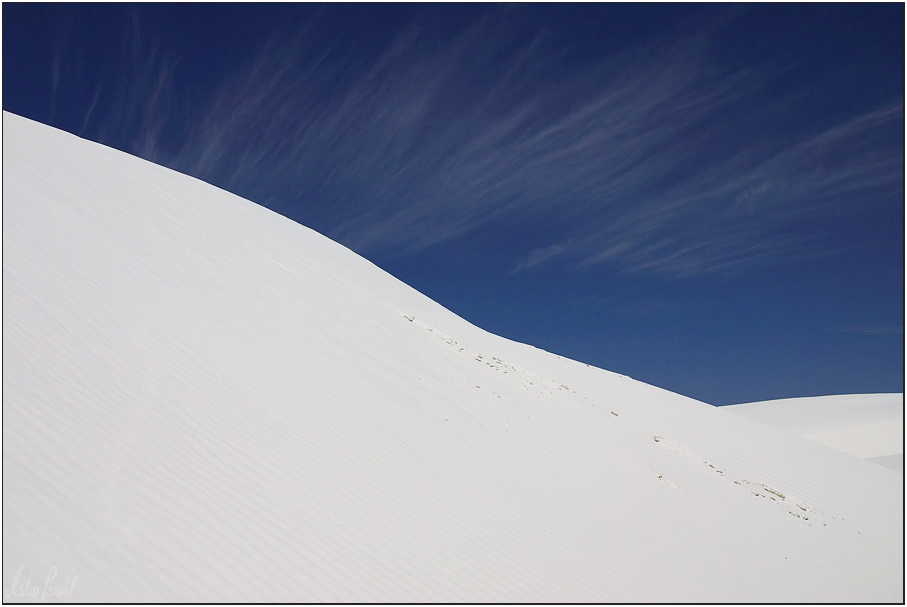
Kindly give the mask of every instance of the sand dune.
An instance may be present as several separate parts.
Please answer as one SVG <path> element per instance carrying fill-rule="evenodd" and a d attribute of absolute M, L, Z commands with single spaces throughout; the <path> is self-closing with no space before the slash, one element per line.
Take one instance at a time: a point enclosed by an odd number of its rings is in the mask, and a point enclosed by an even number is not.
<path fill-rule="evenodd" d="M 329 239 L 243 199 L 183 175 L 4 112 L 3 121 L 3 587 L 6 601 L 673 601 L 842 602 L 903 601 L 903 489 L 901 474 L 709 405 L 484 332 Z"/>
<path fill-rule="evenodd" d="M 887 394 L 841 395 L 806 398 L 794 398 L 729 406 L 727 410 L 787 431 L 824 445 L 895 469 L 903 472 L 903 415 L 904 403 L 903 394 Z"/>

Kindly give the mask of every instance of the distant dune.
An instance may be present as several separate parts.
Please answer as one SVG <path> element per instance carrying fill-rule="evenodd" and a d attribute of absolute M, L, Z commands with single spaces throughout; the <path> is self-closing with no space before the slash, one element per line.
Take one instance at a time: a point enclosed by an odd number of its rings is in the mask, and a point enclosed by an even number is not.
<path fill-rule="evenodd" d="M 903 394 L 882 394 L 843 395 L 775 400 L 729 406 L 725 409 L 844 452 L 903 472 L 904 438 L 903 416 L 904 410 Z"/>
<path fill-rule="evenodd" d="M 903 602 L 903 475 L 719 408 L 490 334 L 470 324 L 347 249 L 303 226 L 206 183 L 22 118 L 3 113 L 3 583 L 6 602 Z"/>

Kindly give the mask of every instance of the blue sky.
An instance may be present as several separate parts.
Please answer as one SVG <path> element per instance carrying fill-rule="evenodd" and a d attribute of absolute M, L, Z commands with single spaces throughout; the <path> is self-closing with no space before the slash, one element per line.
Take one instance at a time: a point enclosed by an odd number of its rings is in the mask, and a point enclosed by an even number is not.
<path fill-rule="evenodd" d="M 3 108 L 163 164 L 249 198 L 338 240 L 460 315 L 489 331 L 715 404 L 823 394 L 902 391 L 904 378 L 904 8 L 902 4 L 718 5 L 52 5 L 3 4 Z"/>

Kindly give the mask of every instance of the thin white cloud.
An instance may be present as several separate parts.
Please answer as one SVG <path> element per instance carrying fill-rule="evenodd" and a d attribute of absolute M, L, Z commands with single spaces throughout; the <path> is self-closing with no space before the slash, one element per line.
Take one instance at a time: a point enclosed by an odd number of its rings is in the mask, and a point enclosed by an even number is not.
<path fill-rule="evenodd" d="M 100 84 L 96 88 L 91 102 L 84 116 L 81 128 L 79 132 L 80 136 L 84 133 L 90 122 L 94 111 L 100 98 L 102 88 Z"/>
<path fill-rule="evenodd" d="M 50 110 L 50 115 L 49 120 L 53 121 L 56 109 L 56 100 L 60 79 L 60 73 L 62 60 L 62 56 L 59 52 L 54 55 L 52 63 L 51 76 Z"/>
<path fill-rule="evenodd" d="M 736 158 L 692 176 L 672 191 L 646 203 L 645 208 L 624 215 L 621 220 L 583 238 L 576 247 L 584 251 L 583 264 L 611 262 L 630 270 L 655 269 L 678 275 L 724 270 L 743 264 L 797 254 L 814 254 L 822 233 L 811 234 L 796 230 L 797 225 L 826 216 L 832 203 L 837 214 L 854 214 L 883 199 L 889 202 L 902 196 L 901 170 L 904 154 L 889 138 L 903 112 L 900 105 L 871 112 L 794 144 L 747 168 Z"/>
<path fill-rule="evenodd" d="M 536 249 L 530 252 L 530 254 L 513 269 L 512 273 L 514 273 L 534 267 L 565 252 L 570 246 L 566 243 L 561 244 L 556 244 L 540 249 Z"/>
<path fill-rule="evenodd" d="M 171 106 L 173 64 L 142 50 L 140 36 L 133 38 L 133 61 L 138 80 L 118 125 L 137 119 L 144 135 L 139 151 L 145 156 L 236 191 L 317 228 L 360 251 L 414 251 L 453 239 L 496 222 L 505 224 L 557 216 L 567 227 L 564 243 L 528 243 L 516 272 L 556 260 L 585 265 L 607 263 L 632 271 L 662 271 L 676 276 L 716 271 L 804 251 L 817 239 L 793 231 L 795 224 L 833 200 L 846 207 L 855 203 L 840 199 L 898 190 L 904 152 L 886 140 L 884 133 L 897 126 L 903 111 L 898 103 L 794 141 L 717 151 L 734 135 L 712 121 L 717 116 L 734 116 L 735 104 L 759 89 L 764 79 L 753 71 L 722 72 L 710 63 L 707 30 L 665 44 L 638 47 L 595 64 L 565 72 L 544 37 L 524 35 L 525 43 L 490 50 L 488 40 L 521 37 L 493 14 L 444 43 L 431 37 L 426 22 L 414 20 L 380 53 L 367 63 L 338 37 L 328 46 L 316 42 L 317 22 L 291 43 L 275 37 L 249 66 L 224 82 L 175 153 L 160 144 Z"/>

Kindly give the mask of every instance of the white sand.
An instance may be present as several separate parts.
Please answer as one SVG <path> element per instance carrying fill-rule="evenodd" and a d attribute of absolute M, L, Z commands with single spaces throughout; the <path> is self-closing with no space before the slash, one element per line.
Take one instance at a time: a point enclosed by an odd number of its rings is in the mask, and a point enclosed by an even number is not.
<path fill-rule="evenodd" d="M 729 406 L 728 410 L 830 447 L 895 469 L 903 472 L 904 436 L 903 418 L 904 402 L 903 394 L 883 394 L 843 395 L 775 400 Z"/>
<path fill-rule="evenodd" d="M 6 601 L 516 601 L 903 602 L 903 486 L 900 474 L 703 403 L 489 334 L 464 321 L 343 247 L 263 208 L 189 177 L 24 119 L 3 113 L 3 584 Z"/>

